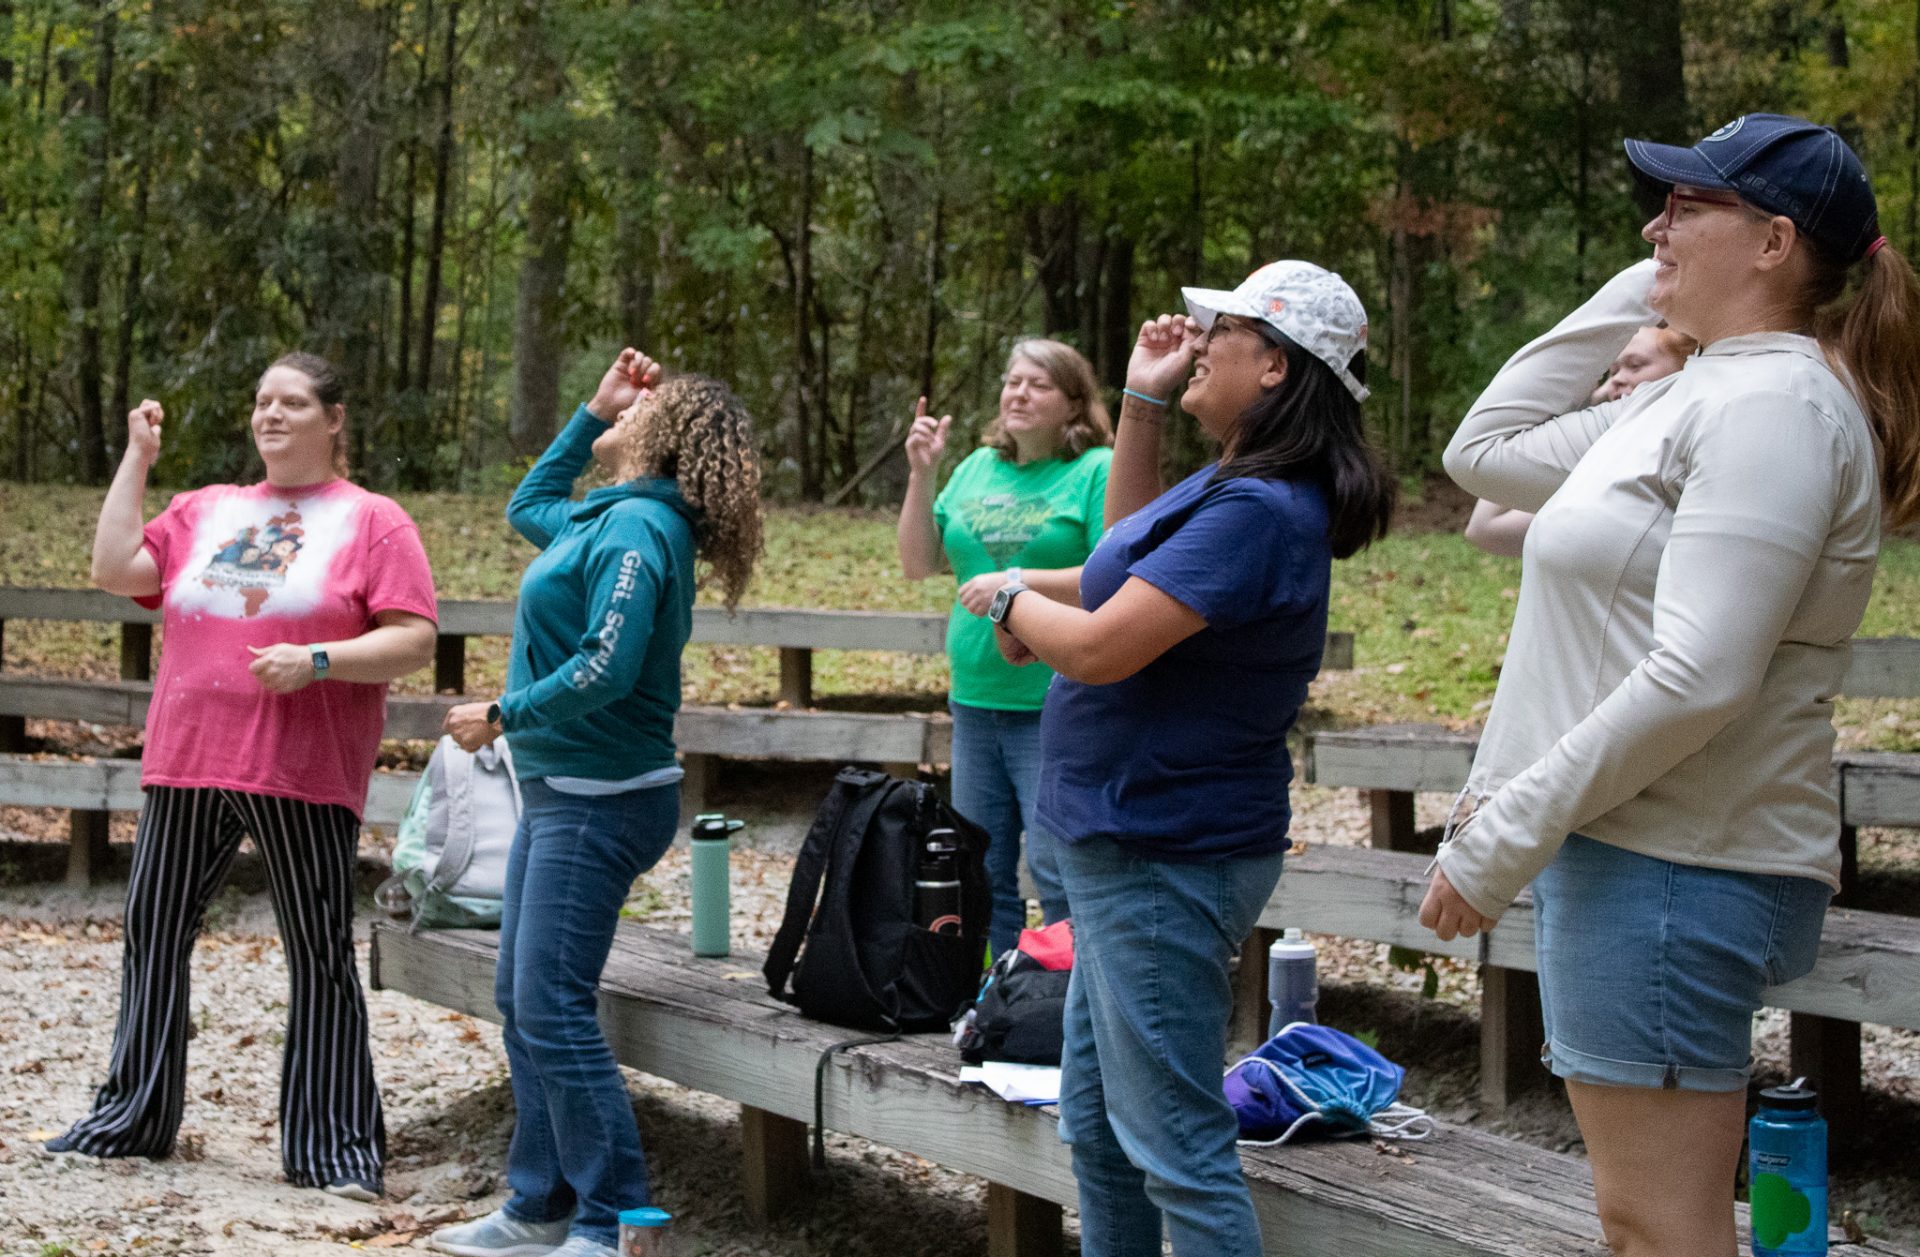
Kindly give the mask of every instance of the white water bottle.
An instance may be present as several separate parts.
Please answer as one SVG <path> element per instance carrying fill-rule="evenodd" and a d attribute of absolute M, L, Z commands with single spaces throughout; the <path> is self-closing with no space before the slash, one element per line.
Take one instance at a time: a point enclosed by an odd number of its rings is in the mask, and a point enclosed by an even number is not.
<path fill-rule="evenodd" d="M 1280 939 L 1271 944 L 1268 954 L 1268 990 L 1271 1007 L 1269 1037 L 1275 1035 L 1285 1026 L 1294 1022 L 1317 1022 L 1317 952 L 1313 943 L 1304 939 L 1300 928 L 1287 928 Z"/>

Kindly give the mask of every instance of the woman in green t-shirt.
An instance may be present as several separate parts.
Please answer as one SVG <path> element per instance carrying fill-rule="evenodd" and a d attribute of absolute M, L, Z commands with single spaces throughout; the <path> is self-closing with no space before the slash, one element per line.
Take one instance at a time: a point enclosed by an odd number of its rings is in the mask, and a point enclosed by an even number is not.
<path fill-rule="evenodd" d="M 988 863 L 993 889 L 992 946 L 996 955 L 1015 946 L 1026 919 L 1018 882 L 1021 832 L 1025 830 L 1028 862 L 1047 923 L 1067 917 L 1068 909 L 1048 835 L 1036 830 L 1032 818 L 1039 773 L 1039 720 L 1051 673 L 1043 667 L 1014 668 L 1002 658 L 983 614 L 995 591 L 1015 577 L 1052 598 L 1077 606 L 1079 568 L 1100 537 L 1113 429 L 1092 366 L 1077 350 L 1056 340 L 1030 339 L 1017 342 L 1010 353 L 996 418 L 982 436 L 982 447 L 963 460 L 936 498 L 933 486 L 953 417 L 930 417 L 924 397 L 906 444 L 910 473 L 897 536 L 903 572 L 913 581 L 951 570 L 959 585 L 946 639 L 952 672 L 950 707 L 953 715 L 952 796 L 955 808 L 991 834 Z"/>

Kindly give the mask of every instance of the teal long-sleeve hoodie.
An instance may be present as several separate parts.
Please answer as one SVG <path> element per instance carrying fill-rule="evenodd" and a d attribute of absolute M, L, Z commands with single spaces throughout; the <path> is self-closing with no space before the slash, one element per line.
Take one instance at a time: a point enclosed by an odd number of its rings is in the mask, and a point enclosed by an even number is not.
<path fill-rule="evenodd" d="M 508 521 L 541 550 L 522 577 L 501 716 L 521 779 L 563 776 L 619 781 L 675 764 L 673 722 L 681 697 L 680 657 L 691 631 L 696 515 L 672 479 L 640 478 L 593 490 L 579 503 L 570 499 L 573 483 L 591 458 L 591 444 L 608 426 L 583 405 L 523 480 L 507 507 Z"/>

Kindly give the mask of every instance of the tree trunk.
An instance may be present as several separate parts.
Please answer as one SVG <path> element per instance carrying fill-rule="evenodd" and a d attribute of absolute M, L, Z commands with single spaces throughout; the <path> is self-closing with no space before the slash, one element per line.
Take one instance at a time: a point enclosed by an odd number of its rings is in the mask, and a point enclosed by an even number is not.
<path fill-rule="evenodd" d="M 1024 215 L 1028 249 L 1034 260 L 1041 282 L 1044 332 L 1051 338 L 1081 327 L 1078 267 L 1080 246 L 1079 207 L 1077 201 L 1070 197 L 1060 205 L 1030 207 Z"/>
<path fill-rule="evenodd" d="M 531 185 L 526 204 L 524 239 L 514 323 L 513 385 L 509 416 L 509 435 L 513 452 L 524 457 L 539 454 L 556 434 L 564 351 L 564 300 L 577 178 L 565 111 L 567 77 L 552 48 L 538 0 L 520 0 L 515 13 L 521 62 L 522 107 L 545 114 L 527 135 L 525 165 Z"/>
<path fill-rule="evenodd" d="M 78 420 L 82 475 L 88 484 L 105 484 L 111 464 L 106 438 L 101 296 L 107 245 L 105 204 L 111 154 L 111 96 L 118 19 L 113 6 L 103 1 L 96 5 L 96 56 L 94 77 L 87 96 L 86 177 L 80 196 L 75 298 L 79 320 L 76 365 L 78 393 Z"/>
<path fill-rule="evenodd" d="M 928 397 L 930 406 L 934 390 L 939 329 L 941 320 L 940 287 L 944 274 L 945 230 L 945 208 L 944 187 L 936 185 L 928 243 L 924 281 L 926 292 L 924 331 L 918 373 L 920 395 Z"/>
<path fill-rule="evenodd" d="M 1136 336 L 1132 318 L 1133 277 L 1136 245 L 1131 237 L 1115 229 L 1107 251 L 1102 290 L 1102 312 L 1098 336 L 1090 346 L 1100 381 L 1112 388 L 1124 386 L 1126 368 Z M 1203 282 L 1197 274 L 1192 282 Z"/>
<path fill-rule="evenodd" d="M 1684 59 L 1680 5 L 1670 0 L 1623 0 L 1611 12 L 1607 26 L 1619 35 L 1620 99 L 1630 105 L 1636 134 L 1662 143 L 1689 143 L 1698 137 L 1689 121 L 1684 76 Z"/>
<path fill-rule="evenodd" d="M 116 417 L 123 416 L 131 409 L 131 377 L 135 330 L 145 311 L 142 296 L 145 234 L 147 228 L 153 158 L 150 134 L 143 127 L 134 190 L 133 219 L 128 233 L 129 251 L 122 291 L 114 373 L 115 393 L 110 413 Z M 145 71 L 144 116 L 151 119 L 159 116 L 161 98 L 158 70 L 150 66 Z"/>
<path fill-rule="evenodd" d="M 621 93 L 616 108 L 619 122 L 618 185 L 615 190 L 615 261 L 619 333 L 623 345 L 644 347 L 649 343 L 655 287 L 656 230 L 652 210 L 653 175 L 657 164 L 655 135 L 633 89 Z M 625 76 L 639 82 L 643 76 L 635 66 Z"/>
<path fill-rule="evenodd" d="M 800 496 L 807 501 L 817 500 L 822 490 L 822 473 L 814 453 L 813 429 L 816 415 L 824 415 L 825 403 L 816 406 L 814 396 L 816 369 L 812 329 L 813 289 L 811 241 L 814 182 L 812 152 L 803 145 L 799 215 L 795 230 L 793 288 L 793 326 L 796 385 L 796 424 L 794 450 L 800 477 Z"/>
<path fill-rule="evenodd" d="M 315 43 L 315 97 L 338 121 L 330 213 L 325 217 L 326 262 L 314 295 L 315 318 L 308 331 L 321 352 L 339 365 L 349 393 L 350 463 L 367 468 L 369 427 L 376 408 L 357 404 L 375 395 L 380 354 L 380 322 L 387 279 L 382 264 L 388 238 L 380 204 L 381 156 L 385 141 L 379 110 L 390 41 L 383 17 L 353 0 L 328 0 L 316 10 L 317 24 L 328 33 Z"/>
<path fill-rule="evenodd" d="M 419 364 L 417 378 L 421 391 L 431 395 L 433 388 L 433 364 L 443 279 L 442 273 L 449 197 L 450 171 L 453 161 L 453 95 L 456 66 L 460 0 L 452 0 L 448 7 L 442 71 L 438 86 L 438 129 L 435 147 L 433 194 L 419 340 Z"/>

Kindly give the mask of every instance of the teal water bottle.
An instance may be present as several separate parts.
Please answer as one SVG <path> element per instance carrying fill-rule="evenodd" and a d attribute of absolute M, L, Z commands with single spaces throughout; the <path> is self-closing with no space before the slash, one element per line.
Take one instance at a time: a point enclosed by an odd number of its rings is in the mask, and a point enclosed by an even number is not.
<path fill-rule="evenodd" d="M 744 826 L 744 822 L 715 813 L 697 815 L 693 823 L 691 837 L 692 946 L 695 955 L 703 957 L 724 957 L 730 954 L 730 835 Z"/>
<path fill-rule="evenodd" d="M 1827 1125 L 1817 1109 L 1817 1096 L 1802 1078 L 1787 1086 L 1762 1090 L 1759 1108 L 1749 1125 L 1749 1186 L 1752 1228 L 1752 1252 L 1758 1257 L 1828 1253 Z"/>

